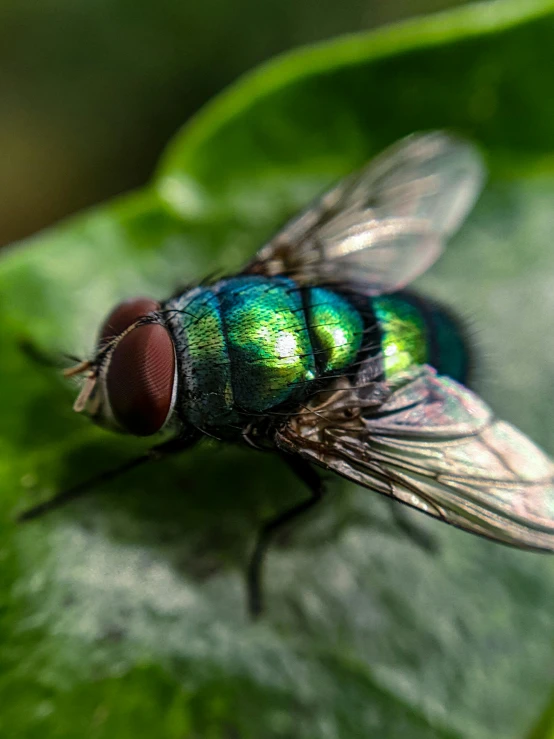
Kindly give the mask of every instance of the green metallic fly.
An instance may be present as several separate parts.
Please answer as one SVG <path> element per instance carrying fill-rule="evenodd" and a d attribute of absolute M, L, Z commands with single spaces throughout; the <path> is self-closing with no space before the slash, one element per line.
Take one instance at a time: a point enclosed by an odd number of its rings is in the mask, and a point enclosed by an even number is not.
<path fill-rule="evenodd" d="M 317 465 L 462 529 L 523 549 L 554 551 L 554 466 L 550 459 L 516 428 L 496 418 L 489 407 L 466 387 L 469 362 L 468 344 L 458 321 L 444 308 L 404 288 L 430 267 L 469 212 L 481 188 L 484 169 L 474 147 L 442 132 L 409 136 L 386 151 L 359 173 L 344 180 L 275 236 L 238 275 L 187 290 L 163 302 L 141 297 L 116 306 L 101 328 L 94 357 L 65 372 L 67 376 L 85 374 L 85 381 L 74 407 L 100 425 L 142 437 L 168 431 L 172 438 L 124 467 L 129 469 L 156 456 L 183 451 L 206 435 L 279 453 L 308 486 L 311 497 L 264 524 L 255 544 L 248 572 L 249 606 L 254 615 L 261 610 L 261 564 L 270 540 L 277 530 L 314 505 L 322 497 L 323 484 L 311 465 Z M 65 492 L 23 514 L 24 519 L 32 518 L 86 492 L 92 482 Z M 94 485 L 122 473 L 121 469 L 103 475 Z"/>

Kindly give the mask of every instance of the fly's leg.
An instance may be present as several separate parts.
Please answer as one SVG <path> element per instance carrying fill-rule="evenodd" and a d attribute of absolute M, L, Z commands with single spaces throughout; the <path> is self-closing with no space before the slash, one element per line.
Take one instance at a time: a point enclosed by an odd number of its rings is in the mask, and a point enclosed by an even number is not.
<path fill-rule="evenodd" d="M 436 554 L 439 550 L 439 545 L 435 537 L 413 522 L 408 516 L 403 503 L 393 498 L 387 498 L 389 506 L 394 522 L 399 530 L 408 537 L 411 541 L 422 549 L 432 554 Z"/>
<path fill-rule="evenodd" d="M 283 454 L 282 457 L 291 469 L 309 489 L 310 497 L 264 523 L 258 534 L 255 546 L 249 562 L 247 573 L 248 606 L 251 617 L 255 619 L 260 615 L 263 609 L 262 576 L 262 571 L 264 559 L 272 539 L 278 532 L 297 518 L 311 509 L 321 500 L 324 492 L 324 483 L 308 462 L 299 457 Z"/>
<path fill-rule="evenodd" d="M 80 363 L 80 359 L 72 355 L 61 353 L 48 352 L 44 350 L 37 344 L 27 337 L 19 338 L 19 345 L 20 349 L 25 356 L 36 365 L 49 369 L 63 370 L 67 367 L 69 363 Z"/>
<path fill-rule="evenodd" d="M 177 437 L 152 448 L 142 455 L 130 460 L 116 468 L 102 473 L 59 493 L 52 498 L 22 512 L 16 519 L 20 522 L 31 520 L 57 509 L 68 503 L 89 493 L 101 485 L 114 479 L 125 473 L 142 465 L 147 462 L 161 459 L 170 454 L 178 453 L 193 445 L 199 439 L 196 434 L 189 437 Z"/>

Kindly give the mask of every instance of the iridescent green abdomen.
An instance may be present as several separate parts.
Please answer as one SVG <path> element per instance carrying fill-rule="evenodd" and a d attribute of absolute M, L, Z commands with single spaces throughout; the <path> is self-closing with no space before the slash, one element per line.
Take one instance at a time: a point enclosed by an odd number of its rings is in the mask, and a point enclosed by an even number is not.
<path fill-rule="evenodd" d="M 333 291 L 321 288 L 301 288 L 289 279 L 281 277 L 242 276 L 221 281 L 209 287 L 192 290 L 168 302 L 165 306 L 177 349 L 179 371 L 183 379 L 182 411 L 188 421 L 202 429 L 231 424 L 245 414 L 261 414 L 280 405 L 300 401 L 311 393 L 315 381 L 344 369 L 355 360 L 361 348 L 364 329 L 363 318 L 345 297 Z"/>
<path fill-rule="evenodd" d="M 432 301 L 424 300 L 409 292 L 404 292 L 373 298 L 372 303 L 381 336 L 381 346 L 384 376 L 388 379 L 412 365 L 428 364 L 432 366 L 441 374 L 447 375 L 463 383 L 467 382 L 469 367 L 469 354 L 467 344 L 459 324 L 449 313 Z"/>
<path fill-rule="evenodd" d="M 428 349 L 425 324 L 420 312 L 408 302 L 392 295 L 374 298 L 373 306 L 381 333 L 381 349 L 383 361 L 383 370 L 385 377 L 389 378 L 415 364 L 423 364 L 427 362 Z"/>
<path fill-rule="evenodd" d="M 307 293 L 307 312 L 311 337 L 314 348 L 315 360 L 321 374 L 325 374 L 345 368 L 355 360 L 361 346 L 364 329 L 364 322 L 361 315 L 342 295 L 324 288 L 308 288 Z"/>

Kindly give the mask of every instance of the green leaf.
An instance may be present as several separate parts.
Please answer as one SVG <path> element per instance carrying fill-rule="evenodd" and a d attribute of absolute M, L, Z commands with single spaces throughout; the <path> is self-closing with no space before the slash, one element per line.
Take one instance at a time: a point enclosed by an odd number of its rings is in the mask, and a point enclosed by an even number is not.
<path fill-rule="evenodd" d="M 441 262 L 421 282 L 421 289 L 453 306 L 474 325 L 480 391 L 494 409 L 554 452 L 554 359 L 550 351 L 553 308 L 554 99 L 550 71 L 554 66 L 554 2 L 491 2 L 299 51 L 272 62 L 238 83 L 197 116 L 172 143 L 150 188 L 78 217 L 4 253 L 0 265 L 1 374 L 0 395 L 1 572 L 0 589 L 0 732 L 1 736 L 222 738 L 433 737 L 509 739 L 528 735 L 550 696 L 554 645 L 554 558 L 512 551 L 408 513 L 441 547 L 434 557 L 398 532 L 385 500 L 333 479 L 321 509 L 271 550 L 266 569 L 267 613 L 256 625 L 246 617 L 243 576 L 254 533 L 263 518 L 292 504 L 305 494 L 276 458 L 209 442 L 190 453 L 125 476 L 57 514 L 19 528 L 13 522 L 17 510 L 137 454 L 145 444 L 101 431 L 70 410 L 76 389 L 53 372 L 32 362 L 19 348 L 23 337 L 43 348 L 83 355 L 91 350 L 100 320 L 118 299 L 142 293 L 160 297 L 213 271 L 235 269 L 285 220 L 325 186 L 401 136 L 420 129 L 455 128 L 480 144 L 490 166 L 490 181 L 474 213 Z"/>
<path fill-rule="evenodd" d="M 547 706 L 540 717 L 538 721 L 531 731 L 526 737 L 526 739 L 553 739 L 554 735 L 554 696 L 551 696 Z"/>

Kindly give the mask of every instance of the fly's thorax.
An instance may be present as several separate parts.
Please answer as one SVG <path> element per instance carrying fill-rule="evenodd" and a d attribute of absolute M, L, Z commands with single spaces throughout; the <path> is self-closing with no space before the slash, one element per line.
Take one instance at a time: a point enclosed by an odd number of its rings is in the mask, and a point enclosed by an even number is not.
<path fill-rule="evenodd" d="M 92 362 L 86 364 L 90 366 L 87 379 L 75 406 L 75 410 L 85 410 L 97 424 L 116 430 L 140 436 L 153 435 L 172 423 L 178 383 L 176 355 L 172 336 L 160 312 L 160 306 L 156 301 L 146 298 L 136 298 L 120 304 L 110 313 L 99 333 L 96 357 Z"/>
<path fill-rule="evenodd" d="M 180 386 L 178 402 L 178 411 L 182 417 L 200 429 L 220 423 L 224 425 L 230 421 L 233 404 L 233 398 L 230 375 L 231 369 L 219 302 L 212 288 L 200 287 L 184 293 L 168 301 L 164 307 L 168 325 L 175 343 Z"/>
<path fill-rule="evenodd" d="M 340 294 L 321 288 L 301 288 L 285 277 L 238 276 L 187 292 L 169 301 L 164 307 L 177 351 L 177 360 L 182 383 L 180 410 L 186 420 L 202 429 L 237 423 L 242 417 L 260 415 L 278 407 L 291 406 L 300 401 L 312 391 L 314 383 L 326 375 L 344 368 L 356 358 L 362 342 L 363 322 L 357 310 Z"/>
<path fill-rule="evenodd" d="M 232 368 L 231 377 L 235 405 L 240 409 L 253 413 L 259 413 L 304 394 L 306 385 L 316 379 L 316 368 L 307 327 L 301 292 L 293 282 L 285 278 L 268 279 L 253 277 L 238 277 L 219 283 L 216 289 L 221 308 L 227 345 Z"/>
<path fill-rule="evenodd" d="M 464 331 L 459 321 L 452 316 L 450 312 L 433 301 L 427 300 L 407 291 L 373 298 L 372 304 L 381 337 L 382 368 L 385 379 L 391 379 L 400 373 L 415 365 L 429 364 L 441 374 L 447 375 L 462 383 L 467 383 L 470 361 L 470 353 Z"/>

